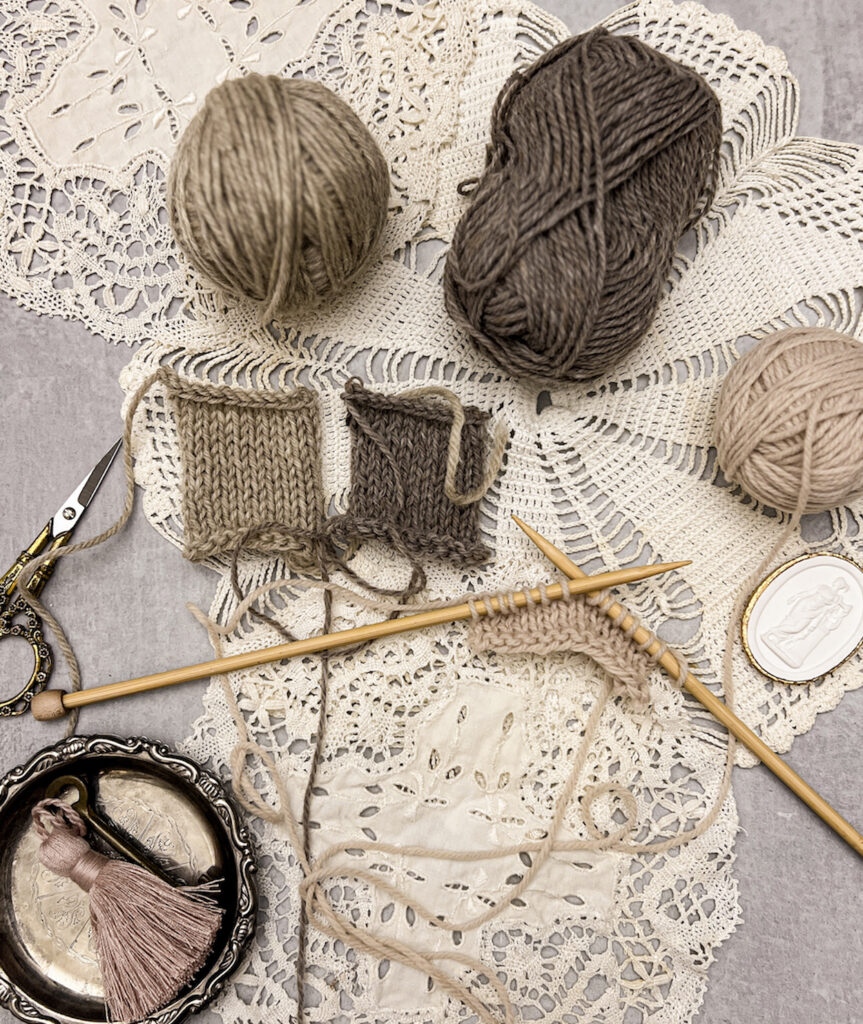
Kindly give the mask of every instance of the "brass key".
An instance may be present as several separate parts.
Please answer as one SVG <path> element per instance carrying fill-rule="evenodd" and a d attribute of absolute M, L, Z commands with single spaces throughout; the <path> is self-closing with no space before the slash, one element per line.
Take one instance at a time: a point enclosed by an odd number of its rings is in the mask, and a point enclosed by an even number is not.
<path fill-rule="evenodd" d="M 109 823 L 95 810 L 90 806 L 88 790 L 85 782 L 76 776 L 64 775 L 53 779 L 46 789 L 46 796 L 50 798 L 59 797 L 64 790 L 71 788 L 76 792 L 76 800 L 69 805 L 75 810 L 94 832 L 123 857 L 142 867 L 173 887 L 177 887 L 181 884 L 178 879 L 171 877 L 152 856 L 148 854 L 140 844 L 134 844 L 124 836 L 115 831 Z"/>

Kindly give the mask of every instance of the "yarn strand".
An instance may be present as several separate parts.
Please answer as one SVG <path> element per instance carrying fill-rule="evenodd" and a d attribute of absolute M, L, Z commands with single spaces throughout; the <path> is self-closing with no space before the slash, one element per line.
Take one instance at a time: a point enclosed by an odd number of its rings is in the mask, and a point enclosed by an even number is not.
<path fill-rule="evenodd" d="M 407 847 L 375 841 L 354 841 L 333 845 L 319 854 L 313 868 L 301 847 L 294 849 L 305 871 L 299 894 L 309 920 L 328 936 L 339 939 L 373 956 L 394 960 L 428 975 L 477 1015 L 482 1024 L 501 1024 L 495 1012 L 478 1000 L 466 985 L 455 981 L 434 964 L 437 959 L 447 959 L 447 955 L 417 953 L 409 944 L 383 937 L 340 916 L 328 899 L 322 883 L 336 878 L 360 880 L 386 894 L 390 898 L 411 909 L 432 926 L 461 931 L 477 928 L 494 919 L 527 888 L 552 852 L 586 850 L 621 852 L 633 855 L 657 855 L 699 837 L 714 823 L 729 794 L 734 746 L 733 736 L 728 736 L 724 769 L 714 800 L 704 816 L 692 828 L 658 842 L 631 843 L 624 839 L 635 827 L 632 797 L 621 796 L 628 811 L 624 825 L 615 833 L 599 838 L 590 811 L 590 803 L 612 787 L 597 786 L 584 796 L 585 823 L 594 838 L 583 840 L 562 840 L 558 836 L 611 692 L 607 684 L 597 699 L 585 726 L 580 747 L 566 782 L 556 802 L 548 832 L 542 840 L 468 852 L 416 846 Z M 465 921 L 452 923 L 399 888 L 353 864 L 341 867 L 329 864 L 340 854 L 371 852 L 377 855 L 410 856 L 464 863 L 486 860 L 497 860 L 523 853 L 535 854 L 530 869 L 507 894 L 506 899 Z M 285 823 L 293 844 L 303 845 L 286 791 L 271 758 L 249 738 L 247 727 L 232 690 L 225 679 L 224 690 L 238 733 L 238 748 L 257 754 L 272 776 L 280 799 L 278 812 L 269 811 L 267 820 Z M 514 1012 L 505 989 L 495 979 L 492 971 L 480 963 L 458 960 L 482 976 L 488 977 L 502 1002 L 505 1021 L 514 1021 Z M 239 800 L 254 813 L 258 802 L 245 802 L 243 781 L 235 776 L 234 783 Z M 677 654 L 679 680 L 683 680 L 689 670 L 685 663 Z M 733 706 L 733 685 L 729 676 L 726 692 L 727 705 Z M 221 653 L 221 642 L 215 629 L 210 633 Z M 197 612 L 209 629 L 213 625 Z"/>

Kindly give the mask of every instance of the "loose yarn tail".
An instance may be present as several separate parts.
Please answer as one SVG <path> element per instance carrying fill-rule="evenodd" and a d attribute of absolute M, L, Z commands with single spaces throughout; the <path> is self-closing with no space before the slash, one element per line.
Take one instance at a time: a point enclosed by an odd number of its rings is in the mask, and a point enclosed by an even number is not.
<path fill-rule="evenodd" d="M 822 402 L 815 402 L 810 406 L 803 436 L 799 491 L 796 506 L 785 526 L 765 556 L 748 576 L 737 593 L 727 627 L 722 663 L 722 680 L 727 702 L 729 693 L 733 688 L 732 657 L 738 634 L 742 613 L 747 600 L 785 544 L 797 529 L 809 502 L 812 484 L 814 449 L 817 428 L 822 411 Z M 729 735 L 729 744 L 734 744 L 734 738 Z"/>
<path fill-rule="evenodd" d="M 310 823 L 312 802 L 322 755 L 326 723 L 329 676 L 329 654 L 325 651 L 321 655 L 319 702 L 313 753 L 304 790 L 298 831 L 302 837 L 302 851 L 301 864 L 306 875 L 311 873 L 312 860 Z M 275 524 L 266 524 L 251 529 L 243 536 L 232 554 L 230 575 L 232 588 L 239 607 L 271 627 L 286 641 L 297 640 L 296 636 L 275 618 L 254 607 L 254 601 L 244 594 L 240 585 L 238 564 L 240 551 L 259 534 L 269 532 Z M 308 904 L 302 900 L 299 911 L 297 956 L 295 967 L 299 1024 L 305 1021 L 305 989 L 307 938 L 309 919 Z M 323 585 L 323 616 L 322 631 L 327 634 L 332 628 L 332 591 L 325 585 L 329 583 L 328 563 L 335 561 L 344 572 L 346 566 L 325 537 L 319 539 L 319 569 Z M 425 584 L 425 576 L 421 566 L 414 565 L 407 587 L 399 593 L 400 600 L 405 601 Z M 244 774 L 246 752 L 258 752 L 246 734 L 240 771 L 234 775 L 237 780 Z M 387 588 L 379 587 L 352 573 L 353 577 L 369 590 L 383 594 L 398 593 Z M 215 622 L 200 616 L 209 627 L 216 627 Z M 346 648 L 345 654 L 359 648 Z M 215 630 L 210 634 L 213 640 Z M 283 806 L 288 807 L 286 799 Z"/>
<path fill-rule="evenodd" d="M 493 432 L 491 448 L 486 461 L 486 469 L 478 485 L 469 492 L 461 493 L 456 489 L 456 477 L 461 457 L 461 445 L 462 433 L 465 423 L 465 412 L 464 407 L 456 395 L 448 389 L 440 386 L 425 386 L 401 392 L 402 396 L 411 395 L 415 397 L 431 396 L 441 399 L 452 411 L 453 420 L 448 444 L 446 474 L 444 489 L 446 495 L 454 504 L 462 506 L 473 504 L 481 499 L 487 492 L 496 478 L 502 465 L 504 452 L 509 438 L 509 427 L 503 418 L 498 419 Z"/>
<path fill-rule="evenodd" d="M 461 964 L 491 984 L 506 1023 L 516 1019 L 507 991 L 487 965 L 455 954 L 417 951 L 407 944 L 367 929 L 342 916 L 328 898 L 323 883 L 338 879 L 359 880 L 407 908 L 433 927 L 466 933 L 494 920 L 531 885 L 551 853 L 584 850 L 609 851 L 645 856 L 658 855 L 695 839 L 709 829 L 720 813 L 729 793 L 734 745 L 729 736 L 724 770 L 714 800 L 702 819 L 689 829 L 658 842 L 631 842 L 628 838 L 637 826 L 637 806 L 633 794 L 611 782 L 586 789 L 581 803 L 589 839 L 561 840 L 560 832 L 612 690 L 605 684 L 585 725 L 582 740 L 565 785 L 558 796 L 547 833 L 543 840 L 465 852 L 429 847 L 407 847 L 375 841 L 354 841 L 325 848 L 313 862 L 307 851 L 307 837 L 292 810 L 290 797 L 270 755 L 249 738 L 246 722 L 227 679 L 223 688 L 239 737 L 232 761 L 238 798 L 252 813 L 262 813 L 268 822 L 285 825 L 304 875 L 299 889 L 302 904 L 301 929 L 304 919 L 330 936 L 378 958 L 387 958 L 417 970 L 433 979 L 445 991 L 462 1002 L 484 1024 L 500 1024 L 500 1011 L 479 998 L 469 985 L 456 980 L 439 965 L 446 959 Z M 525 853 L 532 855 L 531 865 L 502 901 L 490 905 L 484 912 L 462 921 L 449 920 L 375 873 L 356 867 L 356 854 L 365 852 L 379 856 L 416 857 L 463 863 L 497 860 Z M 253 785 L 244 783 L 245 762 L 250 753 L 258 756 L 271 775 L 279 799 L 276 808 L 262 803 Z M 591 806 L 605 794 L 618 798 L 625 819 L 616 830 L 604 835 L 595 823 Z M 218 627 L 194 608 L 194 612 L 207 627 L 218 654 L 226 627 Z M 679 682 L 689 673 L 685 661 L 676 654 Z M 308 784 L 316 777 L 321 750 L 317 748 Z M 297 969 L 305 971 L 305 949 L 297 962 Z M 308 807 L 303 799 L 303 826 L 308 823 Z M 341 864 L 336 861 L 342 855 L 350 855 L 351 863 Z M 730 686 L 725 696 L 730 707 L 734 700 Z M 326 596 L 332 596 L 332 584 L 324 583 Z M 247 611 L 250 594 L 241 601 Z M 235 626 L 241 612 L 236 612 L 231 621 Z M 258 589 L 263 592 L 282 581 Z"/>
<path fill-rule="evenodd" d="M 28 588 L 33 575 L 42 564 L 99 546 L 125 528 L 134 508 L 135 485 L 131 438 L 135 415 L 142 401 L 154 384 L 178 379 L 172 369 L 163 366 L 146 378 L 132 395 L 124 417 L 123 442 L 123 459 L 126 493 L 121 513 L 112 525 L 96 536 L 41 555 L 30 561 L 21 571 L 16 586 L 23 599 L 42 619 L 53 635 L 67 666 L 70 689 L 80 691 L 82 683 L 80 666 L 73 647 L 59 621 L 42 601 Z M 424 567 L 396 528 L 390 529 L 388 538 L 396 551 L 406 559 L 411 568 L 410 580 L 405 586 L 389 588 L 367 581 L 354 570 L 340 550 L 338 541 L 347 517 L 334 515 L 319 530 L 287 529 L 284 523 L 276 522 L 251 527 L 239 544 L 247 543 L 250 538 L 289 538 L 293 542 L 306 542 L 317 547 L 320 559 L 338 568 L 359 585 L 374 594 L 407 600 L 425 588 L 426 577 Z M 508 430 L 503 422 L 498 423 L 492 443 L 492 449 L 481 484 L 466 495 L 456 491 L 455 480 L 459 464 L 461 435 L 465 420 L 464 408 L 456 395 L 444 388 L 431 387 L 418 390 L 420 394 L 435 395 L 452 410 L 452 424 L 448 450 L 445 490 L 447 497 L 457 505 L 472 504 L 485 494 L 499 471 L 508 437 Z M 77 728 L 79 708 L 69 711 L 66 735 L 73 735 Z M 235 593 L 238 586 L 235 556 L 232 570 Z M 265 619 L 272 627 L 279 628 L 273 619 Z M 397 479 L 401 479 L 396 465 Z"/>
<path fill-rule="evenodd" d="M 499 418 L 489 439 L 484 424 L 488 415 L 473 407 L 465 407 L 454 393 L 440 386 L 424 386 L 390 395 L 367 390 L 358 378 L 349 379 L 342 394 L 352 432 L 352 488 L 347 511 L 326 523 L 330 537 L 342 543 L 365 539 L 379 539 L 391 544 L 416 567 L 421 554 L 468 564 L 486 561 L 490 553 L 479 537 L 475 506 L 491 487 L 502 465 L 510 430 L 503 417 Z"/>

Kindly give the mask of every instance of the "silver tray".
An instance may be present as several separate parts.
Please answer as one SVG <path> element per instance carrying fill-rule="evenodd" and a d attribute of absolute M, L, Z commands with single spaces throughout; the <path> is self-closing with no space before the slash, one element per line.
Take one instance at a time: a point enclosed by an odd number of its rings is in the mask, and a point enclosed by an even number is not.
<path fill-rule="evenodd" d="M 218 779 L 191 760 L 144 738 L 74 737 L 37 753 L 28 763 L 12 770 L 0 783 L 0 1004 L 23 1020 L 40 1024 L 83 1024 L 106 1020 L 99 970 L 92 947 L 87 894 L 69 880 L 56 877 L 38 864 L 38 840 L 31 826 L 30 810 L 45 794 L 46 787 L 56 776 L 74 774 L 86 780 L 95 808 L 154 854 L 167 871 L 188 884 L 212 877 L 221 877 L 219 902 L 226 914 L 211 957 L 179 998 L 147 1020 L 161 1024 L 172 1024 L 211 1001 L 240 962 L 253 934 L 257 908 L 254 857 L 249 835 Z M 105 853 L 111 852 L 90 834 L 87 840 Z"/>

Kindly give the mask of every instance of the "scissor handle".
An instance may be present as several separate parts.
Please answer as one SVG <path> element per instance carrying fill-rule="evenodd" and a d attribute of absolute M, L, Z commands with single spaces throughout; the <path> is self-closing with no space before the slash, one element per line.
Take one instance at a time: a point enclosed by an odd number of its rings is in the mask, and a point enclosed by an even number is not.
<path fill-rule="evenodd" d="M 0 641 L 10 637 L 21 637 L 29 643 L 34 653 L 34 665 L 29 678 L 24 687 L 12 697 L 0 703 L 0 717 L 10 717 L 20 715 L 27 711 L 34 695 L 44 689 L 52 672 L 53 664 L 52 652 L 44 637 L 42 622 L 30 606 L 19 595 L 10 602 L 8 593 L 0 592 Z"/>
<path fill-rule="evenodd" d="M 70 540 L 70 532 L 54 536 L 51 521 L 49 521 L 32 543 L 21 552 L 13 564 L 0 578 L 0 610 L 2 610 L 2 601 L 4 596 L 8 598 L 13 592 L 23 568 L 36 557 L 47 550 L 55 550 L 65 545 Z M 52 559 L 42 563 L 36 570 L 28 583 L 28 590 L 37 597 L 54 572 L 56 561 Z"/>
<path fill-rule="evenodd" d="M 22 551 L 11 567 L 0 578 L 0 641 L 8 637 L 21 637 L 29 643 L 34 653 L 34 665 L 26 685 L 11 698 L 0 702 L 0 718 L 21 715 L 27 711 L 34 695 L 45 688 L 53 668 L 53 654 L 45 638 L 42 620 L 20 595 L 15 595 L 15 588 L 23 568 L 36 557 L 47 550 L 57 550 L 69 541 L 69 533 L 54 537 L 50 520 L 26 550 Z M 50 560 L 40 564 L 28 582 L 28 589 L 34 596 L 40 593 L 54 572 L 56 561 Z"/>

